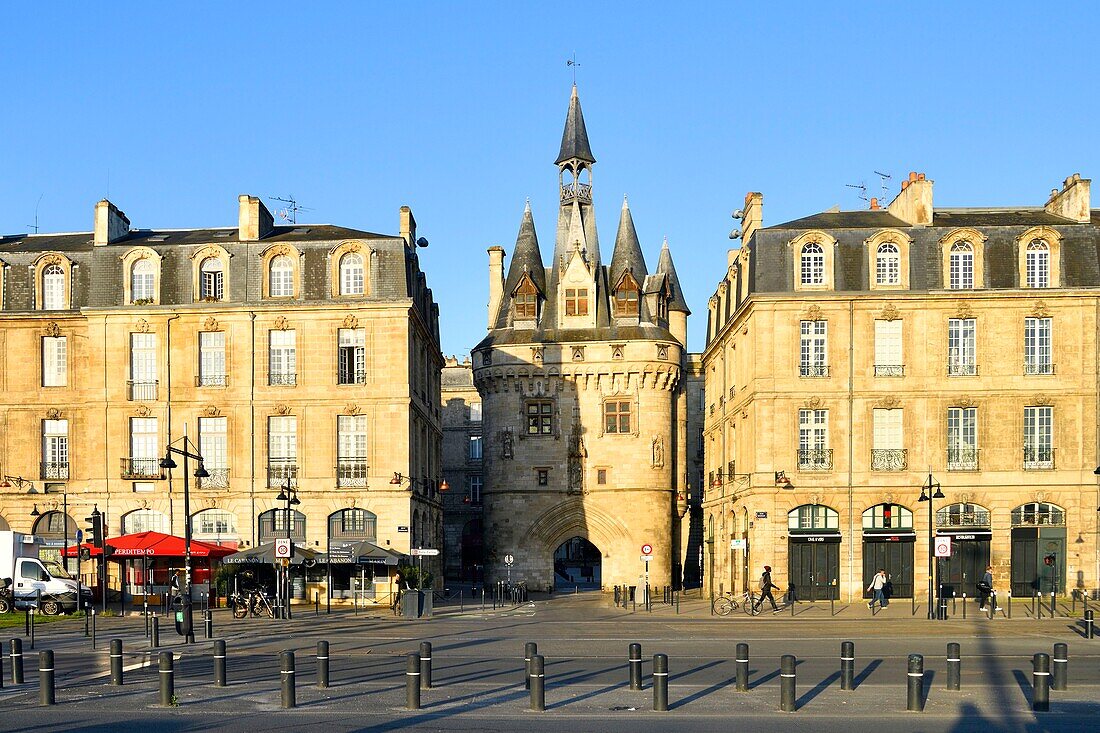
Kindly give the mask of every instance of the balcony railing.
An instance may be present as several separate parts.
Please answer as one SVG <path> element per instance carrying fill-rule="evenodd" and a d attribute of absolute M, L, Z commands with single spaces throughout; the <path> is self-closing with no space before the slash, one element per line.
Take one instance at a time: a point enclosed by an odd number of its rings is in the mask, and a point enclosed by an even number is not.
<path fill-rule="evenodd" d="M 229 468 L 216 468 L 204 466 L 209 476 L 198 479 L 200 488 L 229 488 Z"/>
<path fill-rule="evenodd" d="M 347 369 L 341 368 L 338 372 L 338 384 L 343 385 L 361 385 L 366 383 L 366 371 L 363 369 Z"/>
<path fill-rule="evenodd" d="M 936 524 L 940 527 L 990 527 L 990 516 L 988 510 L 973 509 L 966 512 L 951 512 L 944 510 L 937 511 Z"/>
<path fill-rule="evenodd" d="M 798 471 L 828 471 L 832 470 L 832 449 L 814 448 L 816 449 L 799 449 L 797 457 Z"/>
<path fill-rule="evenodd" d="M 269 375 L 269 386 L 296 386 L 296 373 L 292 372 L 271 372 Z"/>
<path fill-rule="evenodd" d="M 1049 447 L 1045 447 L 1025 446 L 1024 453 L 1023 466 L 1024 470 L 1052 470 L 1056 467 L 1054 458 L 1055 450 Z"/>
<path fill-rule="evenodd" d="M 275 539 L 287 537 L 287 527 L 284 509 L 277 509 L 273 512 L 284 515 L 277 519 L 271 514 L 263 515 L 258 522 L 258 539 L 260 544 L 270 543 Z M 304 542 L 306 537 L 306 523 L 304 518 L 291 518 L 289 532 L 290 539 L 296 542 Z"/>
<path fill-rule="evenodd" d="M 578 182 L 574 182 L 570 184 L 563 184 L 561 187 L 561 193 L 560 197 L 561 203 L 570 203 L 575 199 L 582 203 L 591 203 L 592 199 L 591 185 Z"/>
<path fill-rule="evenodd" d="M 1054 365 L 1051 361 L 1031 360 L 1024 361 L 1024 375 L 1053 375 L 1055 371 Z"/>
<path fill-rule="evenodd" d="M 975 376 L 979 373 L 976 362 L 966 361 L 949 361 L 947 367 L 947 376 Z"/>
<path fill-rule="evenodd" d="M 800 364 L 800 377 L 820 378 L 829 376 L 829 369 L 827 365 L 815 364 Z"/>
<path fill-rule="evenodd" d="M 158 393 L 158 381 L 132 381 L 127 382 L 129 389 L 129 400 L 134 401 L 153 401 L 157 399 Z"/>
<path fill-rule="evenodd" d="M 286 486 L 289 479 L 291 486 L 296 486 L 297 482 L 298 466 L 295 458 L 270 458 L 268 462 L 268 483 L 269 487 L 278 488 Z"/>
<path fill-rule="evenodd" d="M 907 449 L 871 449 L 871 471 L 892 472 L 906 471 L 907 467 Z"/>
<path fill-rule="evenodd" d="M 223 373 L 219 374 L 209 373 L 203 373 L 196 376 L 196 386 L 201 387 L 228 387 L 228 375 Z"/>
<path fill-rule="evenodd" d="M 65 462 L 41 462 L 40 478 L 44 480 L 68 480 L 69 476 L 69 464 L 66 460 Z"/>
<path fill-rule="evenodd" d="M 336 473 L 337 487 L 363 487 L 367 486 L 367 474 L 368 468 L 367 461 L 363 458 L 338 458 L 337 459 Z"/>
<path fill-rule="evenodd" d="M 135 457 L 125 457 L 120 460 L 121 466 L 121 478 L 126 479 L 159 479 L 163 478 L 163 472 L 159 465 L 159 458 Z"/>
<path fill-rule="evenodd" d="M 960 447 L 958 448 L 949 448 L 947 452 L 947 470 L 952 471 L 975 471 L 979 470 L 979 449 L 975 447 Z"/>
<path fill-rule="evenodd" d="M 890 365 L 874 364 L 874 377 L 902 377 L 904 374 L 904 365 Z"/>

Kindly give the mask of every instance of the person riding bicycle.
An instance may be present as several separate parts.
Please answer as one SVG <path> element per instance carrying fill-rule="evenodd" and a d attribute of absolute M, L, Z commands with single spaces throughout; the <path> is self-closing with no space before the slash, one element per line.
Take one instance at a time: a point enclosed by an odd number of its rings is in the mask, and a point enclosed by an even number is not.
<path fill-rule="evenodd" d="M 760 596 L 753 608 L 753 614 L 757 614 L 765 599 L 771 603 L 773 609 L 773 613 L 779 613 L 779 609 L 772 594 L 772 588 L 780 588 L 772 582 L 771 570 L 771 566 L 765 565 L 759 583 Z"/>

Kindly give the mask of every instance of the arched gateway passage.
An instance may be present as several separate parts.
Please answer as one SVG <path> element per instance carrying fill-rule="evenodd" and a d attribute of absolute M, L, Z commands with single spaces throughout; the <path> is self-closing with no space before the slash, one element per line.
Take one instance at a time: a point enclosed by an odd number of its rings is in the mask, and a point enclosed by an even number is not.
<path fill-rule="evenodd" d="M 583 537 L 575 536 L 559 545 L 554 554 L 554 579 L 556 588 L 574 587 L 598 589 L 601 587 L 601 567 L 602 553 L 596 546 Z"/>

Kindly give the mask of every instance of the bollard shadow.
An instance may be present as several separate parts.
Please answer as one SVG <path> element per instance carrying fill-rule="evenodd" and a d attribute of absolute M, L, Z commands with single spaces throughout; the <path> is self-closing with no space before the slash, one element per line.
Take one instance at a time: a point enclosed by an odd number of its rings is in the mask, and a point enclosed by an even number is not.
<path fill-rule="evenodd" d="M 1084 639 L 1088 638 L 1087 634 L 1087 630 L 1082 625 L 1078 625 L 1077 623 L 1067 625 L 1067 627 L 1071 632 L 1080 637 Z"/>
<path fill-rule="evenodd" d="M 926 704 L 931 693 L 936 675 L 935 670 L 925 670 L 922 682 L 921 694 L 922 696 L 922 704 Z"/>
<path fill-rule="evenodd" d="M 835 682 L 839 680 L 841 676 L 839 671 L 835 671 L 805 693 L 795 701 L 795 708 L 800 709 L 827 689 Z"/>
<path fill-rule="evenodd" d="M 669 701 L 669 710 L 676 709 L 730 686 L 734 681 L 728 678 L 695 692 L 688 696 L 674 702 Z M 677 675 L 677 678 L 681 678 L 709 668 L 721 664 L 723 660 L 717 660 L 696 667 Z"/>
<path fill-rule="evenodd" d="M 884 661 L 881 659 L 874 659 L 868 663 L 866 667 L 858 674 L 853 679 L 853 690 L 857 690 Z"/>
<path fill-rule="evenodd" d="M 1013 672 L 1013 676 L 1022 694 L 1026 701 L 1030 702 L 1033 691 L 1033 687 L 1027 675 L 1022 670 L 1014 669 Z"/>
<path fill-rule="evenodd" d="M 750 680 L 748 686 L 748 690 L 753 690 L 780 676 L 780 671 L 778 668 L 773 671 L 761 677 L 753 679 L 752 675 L 758 670 L 750 670 Z"/>

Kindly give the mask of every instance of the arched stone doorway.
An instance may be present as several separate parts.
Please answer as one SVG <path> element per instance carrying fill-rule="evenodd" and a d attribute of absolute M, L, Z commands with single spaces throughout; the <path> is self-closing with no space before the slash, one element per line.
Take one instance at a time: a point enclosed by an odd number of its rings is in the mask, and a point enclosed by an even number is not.
<path fill-rule="evenodd" d="M 554 553 L 554 570 L 555 588 L 576 587 L 592 589 L 600 589 L 602 576 L 602 553 L 596 546 L 583 537 L 576 536 L 567 540 L 557 547 Z"/>
<path fill-rule="evenodd" d="M 463 528 L 461 542 L 462 579 L 477 582 L 484 581 L 484 553 L 483 538 L 484 534 L 482 518 L 475 518 L 468 521 Z"/>

